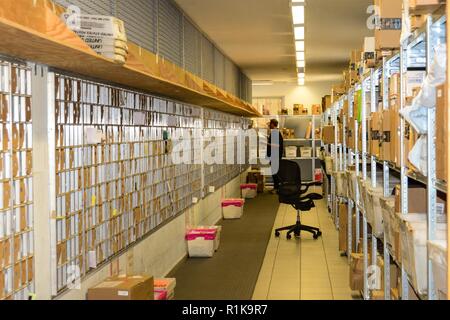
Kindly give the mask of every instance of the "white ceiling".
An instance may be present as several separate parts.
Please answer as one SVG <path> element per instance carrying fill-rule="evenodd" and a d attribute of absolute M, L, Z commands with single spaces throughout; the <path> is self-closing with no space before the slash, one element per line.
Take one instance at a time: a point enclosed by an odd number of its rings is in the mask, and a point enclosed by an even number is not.
<path fill-rule="evenodd" d="M 221 50 L 240 66 L 247 75 L 253 80 L 269 80 L 279 82 L 288 82 L 296 80 L 295 63 L 295 51 L 292 22 L 290 7 L 290 0 L 175 0 L 186 13 L 209 37 Z M 366 26 L 366 21 L 370 15 L 365 12 L 369 5 L 373 4 L 373 0 L 306 0 L 306 82 L 335 82 L 341 78 L 343 70 L 349 62 L 350 50 L 362 47 L 363 37 L 371 33 Z"/>

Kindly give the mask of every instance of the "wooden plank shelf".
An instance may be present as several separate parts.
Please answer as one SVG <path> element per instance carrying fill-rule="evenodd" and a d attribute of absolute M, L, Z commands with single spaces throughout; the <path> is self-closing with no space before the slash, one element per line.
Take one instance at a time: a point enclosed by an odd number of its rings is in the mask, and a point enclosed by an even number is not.
<path fill-rule="evenodd" d="M 178 100 L 182 102 L 210 108 L 246 117 L 257 117 L 262 116 L 254 107 L 247 103 L 186 71 L 172 63 L 132 43 L 128 42 L 129 50 L 127 62 L 123 65 L 114 62 L 95 53 L 87 44 L 65 25 L 59 17 L 64 9 L 57 6 L 49 0 L 36 1 L 30 0 L 2 0 L 0 6 L 0 31 L 2 42 L 0 49 L 1 54 L 28 61 L 36 62 L 57 69 L 81 75 L 90 78 L 113 83 Z"/>

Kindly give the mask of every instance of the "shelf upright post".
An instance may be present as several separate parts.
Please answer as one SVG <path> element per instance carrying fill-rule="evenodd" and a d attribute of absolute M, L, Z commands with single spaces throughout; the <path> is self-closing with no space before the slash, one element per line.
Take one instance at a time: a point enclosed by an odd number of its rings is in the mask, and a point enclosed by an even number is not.
<path fill-rule="evenodd" d="M 428 108 L 427 127 L 428 125 L 427 144 L 427 151 L 428 155 L 427 168 L 428 175 L 427 180 L 428 219 L 428 224 L 427 236 L 428 240 L 436 240 L 436 200 L 437 196 L 436 185 L 436 125 L 436 108 Z M 427 74 L 431 71 L 432 60 L 433 56 L 432 52 L 434 39 L 433 40 L 432 27 L 433 21 L 431 15 L 427 15 L 426 42 Z M 428 300 L 436 300 L 435 288 L 431 257 L 428 256 L 427 262 L 428 266 L 427 270 L 428 274 Z"/>
<path fill-rule="evenodd" d="M 450 60 L 449 56 L 450 56 L 448 49 L 447 52 L 447 82 L 450 77 Z M 450 25 L 446 22 L 446 41 L 448 45 L 450 42 Z M 445 147 L 449 150 L 450 144 L 450 132 L 447 126 L 447 132 L 445 133 L 447 142 Z M 447 263 L 447 288 L 450 287 L 450 270 Z M 447 227 L 447 248 L 450 246 L 450 229 Z M 450 15 L 450 6 L 446 4 L 446 16 L 449 17 Z M 443 120 L 450 124 L 450 113 L 447 112 L 447 119 Z M 447 250 L 447 261 L 450 261 L 450 251 Z M 449 93 L 447 88 L 447 99 L 446 103 L 449 104 Z M 447 172 L 447 181 L 450 181 L 450 172 Z M 449 167 L 450 159 L 446 159 L 447 163 L 447 167 Z M 450 210 L 448 207 L 446 213 L 448 217 Z M 447 299 L 450 300 L 450 292 L 448 292 Z M 447 188 L 447 195 L 448 193 L 448 186 Z"/>
<path fill-rule="evenodd" d="M 338 170 L 338 153 L 337 155 L 338 149 L 338 121 L 337 123 L 338 102 L 336 102 L 333 107 L 333 114 L 332 119 L 335 131 L 335 133 L 334 138 L 335 136 L 334 150 L 333 159 L 334 169 L 333 167 L 335 174 Z M 337 201 L 336 186 L 336 182 L 333 176 L 332 177 L 334 190 L 333 205 L 333 213 L 334 221 L 336 229 L 338 229 L 338 208 Z"/>
<path fill-rule="evenodd" d="M 377 112 L 376 111 L 377 107 L 376 94 L 376 88 L 375 83 L 377 79 L 376 74 L 372 69 L 371 74 L 371 104 L 370 102 L 371 109 L 371 113 Z M 375 155 L 371 155 L 371 175 L 372 187 L 375 188 L 377 184 L 377 168 Z M 384 57 L 383 60 L 385 59 Z"/>
<path fill-rule="evenodd" d="M 311 151 L 312 159 L 312 176 L 314 181 L 315 179 L 315 171 L 316 167 L 315 166 L 316 162 L 316 158 L 318 158 L 319 154 L 318 156 L 316 148 L 315 131 L 315 123 L 316 119 L 314 115 L 312 115 L 311 125 L 311 129 L 312 147 L 312 153 Z"/>
<path fill-rule="evenodd" d="M 406 161 L 405 138 L 405 119 L 401 116 L 400 123 L 400 151 L 401 173 L 401 212 L 404 216 L 408 214 L 408 170 Z M 406 40 L 400 44 L 400 84 L 401 88 L 400 93 L 400 109 L 405 108 L 406 91 L 405 80 L 405 74 L 408 68 L 408 42 Z M 403 264 L 402 263 L 401 278 L 401 285 L 402 289 L 401 296 L 401 300 L 409 300 L 409 287 L 408 276 Z"/>
<path fill-rule="evenodd" d="M 359 134 L 358 136 L 359 128 L 359 124 L 357 120 L 355 119 L 354 127 L 355 149 L 355 160 L 356 176 L 358 180 L 360 177 L 361 172 L 360 168 L 359 145 Z M 355 233 L 357 238 L 355 240 L 355 250 L 357 251 L 360 241 L 361 232 L 360 227 L 360 213 L 359 209 L 360 199 L 360 191 L 358 187 L 356 194 L 356 200 L 355 198 L 356 203 L 355 205 L 356 215 L 356 220 Z M 353 116 L 356 117 L 356 115 Z"/>
<path fill-rule="evenodd" d="M 362 162 L 362 175 L 364 182 L 367 178 L 367 134 L 366 136 L 367 131 L 366 112 L 367 108 L 366 101 L 366 82 L 367 78 L 362 80 L 362 102 L 361 119 L 362 133 L 361 137 L 362 141 L 362 148 L 361 152 Z M 370 299 L 369 293 L 368 270 L 369 266 L 368 261 L 368 236 L 367 219 L 366 212 L 363 212 L 363 252 L 364 256 L 363 261 L 364 296 L 365 301 Z"/>
<path fill-rule="evenodd" d="M 383 240 L 384 271 L 384 294 L 385 300 L 390 300 L 390 265 L 391 261 L 388 246 L 387 244 L 388 240 L 386 233 L 384 233 Z M 383 71 L 382 75 L 383 89 L 383 110 L 389 109 L 389 94 L 388 85 L 391 74 L 390 62 L 383 58 Z M 389 167 L 387 161 L 383 161 L 383 183 L 384 197 L 389 197 L 390 195 L 389 184 L 390 172 Z"/>

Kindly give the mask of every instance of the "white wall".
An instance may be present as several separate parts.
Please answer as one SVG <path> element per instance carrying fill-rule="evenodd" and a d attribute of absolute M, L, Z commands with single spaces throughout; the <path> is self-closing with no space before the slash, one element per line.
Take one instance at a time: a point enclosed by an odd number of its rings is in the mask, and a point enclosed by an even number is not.
<path fill-rule="evenodd" d="M 303 86 L 299 86 L 295 84 L 277 84 L 265 86 L 253 86 L 253 97 L 285 97 L 285 106 L 292 110 L 293 104 L 304 104 L 304 106 L 309 108 L 313 104 L 321 104 L 322 97 L 330 93 L 331 85 L 327 82 L 326 82 Z"/>
<path fill-rule="evenodd" d="M 81 284 L 81 290 L 74 289 L 67 291 L 57 298 L 61 300 L 85 300 L 87 289 L 99 283 L 107 277 L 111 275 L 111 268 L 117 268 L 120 274 L 128 273 L 153 275 L 155 277 L 161 277 L 165 276 L 183 259 L 187 256 L 187 246 L 184 238 L 187 225 L 215 225 L 221 218 L 221 207 L 220 203 L 222 198 L 235 198 L 240 197 L 240 184 L 245 181 L 246 174 L 245 172 L 231 181 L 221 189 L 210 195 L 169 223 L 144 240 L 121 255 L 114 261 L 103 266 L 86 277 Z"/>

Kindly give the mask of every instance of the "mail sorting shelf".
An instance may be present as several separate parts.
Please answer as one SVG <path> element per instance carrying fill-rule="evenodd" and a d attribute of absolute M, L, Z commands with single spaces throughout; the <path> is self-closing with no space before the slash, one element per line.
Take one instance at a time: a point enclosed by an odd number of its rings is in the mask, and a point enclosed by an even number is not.
<path fill-rule="evenodd" d="M 204 160 L 204 194 L 205 196 L 224 185 L 237 176 L 247 168 L 244 164 L 248 164 L 248 158 L 244 158 L 242 162 L 238 157 L 238 147 L 242 145 L 239 143 L 238 134 L 243 130 L 246 125 L 240 117 L 212 110 L 204 110 Z M 242 143 L 244 154 L 248 156 L 248 140 Z"/>
<path fill-rule="evenodd" d="M 55 73 L 56 160 L 56 191 L 57 195 L 56 244 L 57 293 L 66 288 L 68 276 L 77 268 L 83 276 L 147 234 L 161 224 L 191 206 L 195 197 L 199 197 L 201 190 L 201 164 L 173 164 L 170 152 L 171 137 L 187 136 L 194 130 L 202 127 L 201 109 L 157 98 L 141 93 Z M 91 142 L 88 131 L 94 129 L 103 139 Z M 197 150 L 192 147 L 188 152 L 194 157 Z"/>
<path fill-rule="evenodd" d="M 34 259 L 33 214 L 33 191 L 32 158 L 33 145 L 32 136 L 31 71 L 25 64 L 8 59 L 0 58 L 0 300 L 7 299 L 15 299 L 20 300 L 27 299 L 29 294 L 34 292 Z"/>

